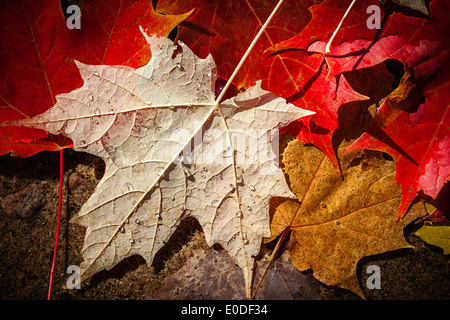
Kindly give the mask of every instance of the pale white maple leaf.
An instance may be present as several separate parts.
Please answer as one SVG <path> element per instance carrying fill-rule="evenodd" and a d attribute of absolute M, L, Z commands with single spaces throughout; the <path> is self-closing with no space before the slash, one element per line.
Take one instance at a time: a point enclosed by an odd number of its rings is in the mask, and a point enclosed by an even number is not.
<path fill-rule="evenodd" d="M 43 129 L 53 134 L 62 134 L 72 139 L 74 150 L 90 153 L 102 158 L 106 165 L 105 174 L 90 197 L 72 221 L 86 227 L 83 250 L 82 280 L 102 270 L 111 268 L 128 256 L 140 254 L 150 265 L 157 252 L 169 239 L 182 219 L 193 216 L 199 221 L 209 245 L 220 244 L 243 270 L 246 289 L 249 297 L 255 256 L 259 253 L 262 239 L 270 236 L 269 201 L 274 196 L 294 198 L 278 165 L 277 129 L 313 112 L 301 109 L 262 89 L 259 83 L 233 98 L 215 105 L 214 86 L 217 77 L 215 64 L 211 56 L 201 60 L 184 43 L 175 44 L 167 38 L 150 37 L 143 33 L 150 46 L 152 57 L 148 64 L 138 69 L 124 66 L 89 65 L 76 62 L 84 82 L 82 87 L 56 97 L 57 103 L 46 112 L 33 118 L 7 123 Z"/>

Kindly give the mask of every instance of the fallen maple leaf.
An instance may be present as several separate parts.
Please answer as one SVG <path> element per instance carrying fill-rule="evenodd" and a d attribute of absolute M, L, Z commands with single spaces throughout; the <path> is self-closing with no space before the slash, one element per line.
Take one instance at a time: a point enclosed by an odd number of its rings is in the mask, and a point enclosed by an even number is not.
<path fill-rule="evenodd" d="M 326 0 L 309 8 L 312 18 L 308 25 L 297 34 L 290 38 L 277 43 L 271 47 L 266 48 L 268 52 L 274 52 L 288 50 L 305 50 L 313 43 L 317 41 L 327 42 L 331 37 L 340 20 L 344 15 L 352 1 L 350 0 Z M 377 33 L 376 29 L 369 30 L 367 27 L 367 8 L 371 5 L 379 5 L 378 0 L 367 0 L 365 1 L 356 1 L 353 7 L 345 19 L 345 23 L 336 35 L 334 42 L 339 44 L 344 41 L 352 41 L 361 38 L 361 35 L 365 35 L 369 39 L 373 39 Z"/>
<path fill-rule="evenodd" d="M 11 156 L 27 157 L 37 153 L 43 150 L 52 151 L 58 151 L 62 148 L 71 147 L 71 142 L 69 138 L 61 139 L 61 143 L 54 143 L 58 138 L 56 137 L 48 138 L 48 133 L 44 130 L 40 130 L 31 128 L 15 127 L 5 126 L 7 127 L 0 127 L 0 135 L 2 136 L 2 140 L 0 140 L 0 156 L 10 152 Z"/>
<path fill-rule="evenodd" d="M 335 154 L 333 139 L 334 132 L 338 127 L 338 117 L 337 112 L 340 106 L 349 102 L 369 99 L 353 91 L 342 75 L 339 79 L 327 80 L 325 68 L 321 68 L 323 58 L 308 56 L 305 51 L 270 55 L 266 50 L 282 40 L 300 33 L 310 20 L 308 9 L 313 1 L 285 1 L 273 23 L 264 31 L 264 35 L 250 55 L 247 63 L 239 74 L 235 82 L 238 87 L 248 88 L 257 79 L 262 79 L 262 87 L 286 99 L 293 104 L 316 113 L 313 119 L 304 118 L 283 131 L 295 134 L 305 143 L 313 143 L 327 154 L 333 161 L 335 168 L 339 171 L 339 164 Z M 219 67 L 219 75 L 225 78 L 229 77 L 239 57 L 238 53 L 249 43 L 252 36 L 260 27 L 276 1 L 217 2 L 213 1 L 158 1 L 157 8 L 173 14 L 196 8 L 195 12 L 180 26 L 177 38 L 188 44 L 200 57 L 212 53 Z M 321 23 L 330 30 L 330 24 Z M 235 31 L 236 26 L 240 26 L 239 32 Z M 228 50 L 232 47 L 233 51 Z"/>
<path fill-rule="evenodd" d="M 448 151 L 450 147 L 449 133 L 447 125 L 450 121 L 448 106 L 443 109 L 435 97 L 449 101 L 448 84 L 447 85 L 425 91 L 426 96 L 425 103 L 419 105 L 416 112 L 401 111 L 398 107 L 405 101 L 405 97 L 397 100 L 398 96 L 395 92 L 386 98 L 375 119 L 362 136 L 350 146 L 349 151 L 361 148 L 379 150 L 389 153 L 394 158 L 397 170 L 396 179 L 402 187 L 402 202 L 397 214 L 398 218 L 404 216 L 421 189 L 426 194 L 436 199 L 444 185 L 450 179 L 450 161 Z M 440 80 L 436 78 L 432 83 Z M 403 85 L 398 89 L 404 89 Z"/>
<path fill-rule="evenodd" d="M 325 66 L 321 65 L 322 58 L 318 56 L 312 57 L 308 57 L 306 52 L 283 53 L 285 58 L 292 57 L 287 64 L 291 73 L 295 78 L 295 83 L 299 90 L 288 98 L 288 101 L 301 108 L 307 109 L 315 112 L 314 116 L 301 119 L 294 123 L 290 126 L 283 129 L 283 133 L 288 133 L 296 135 L 304 144 L 311 143 L 320 149 L 328 156 L 336 170 L 340 172 L 339 161 L 336 154 L 336 144 L 333 140 L 335 131 L 339 128 L 338 110 L 343 105 L 350 102 L 367 100 L 370 98 L 360 94 L 353 90 L 343 75 L 330 79 L 326 78 L 328 73 Z M 276 86 L 275 82 L 272 86 Z"/>
<path fill-rule="evenodd" d="M 56 96 L 57 103 L 46 112 L 33 118 L 7 123 L 43 129 L 54 134 L 63 134 L 73 139 L 73 150 L 86 152 L 99 156 L 105 161 L 106 170 L 94 193 L 84 205 L 73 221 L 87 227 L 83 251 L 82 280 L 104 269 L 109 269 L 126 257 L 139 253 L 150 265 L 156 253 L 169 238 L 183 218 L 191 216 L 199 221 L 209 245 L 220 244 L 243 270 L 247 295 L 250 296 L 254 258 L 259 252 L 262 238 L 269 236 L 269 200 L 274 196 L 289 197 L 294 196 L 287 186 L 283 172 L 278 166 L 278 157 L 272 149 L 272 139 L 277 133 L 276 129 L 312 112 L 297 107 L 269 92 L 262 90 L 259 83 L 233 98 L 216 105 L 214 95 L 216 68 L 211 56 L 200 60 L 183 42 L 176 45 L 167 38 L 148 37 L 144 33 L 151 48 L 152 58 L 148 64 L 138 69 L 122 66 L 94 66 L 77 63 L 85 83 L 81 88 Z"/>
<path fill-rule="evenodd" d="M 413 206 L 407 217 L 400 222 L 395 222 L 393 217 L 400 202 L 401 190 L 394 180 L 394 164 L 384 159 L 381 154 L 370 151 L 361 151 L 341 156 L 342 176 L 334 169 L 326 155 L 313 146 L 304 146 L 297 138 L 289 143 L 283 154 L 284 171 L 288 174 L 291 188 L 297 196 L 299 202 L 288 200 L 276 208 L 271 224 L 272 240 L 284 231 L 291 230 L 290 258 L 294 265 L 301 271 L 312 269 L 315 277 L 320 281 L 328 285 L 333 285 L 348 289 L 364 297 L 356 276 L 356 264 L 363 257 L 410 246 L 403 236 L 403 228 L 411 221 L 427 213 L 422 205 Z"/>
<path fill-rule="evenodd" d="M 430 6 L 431 20 L 427 20 L 395 14 L 387 20 L 387 27 L 382 30 L 381 35 L 387 35 L 374 42 L 362 39 L 335 45 L 325 59 L 330 69 L 329 77 L 332 78 L 344 72 L 374 66 L 388 59 L 396 59 L 404 64 L 405 74 L 399 87 L 386 98 L 377 112 L 376 117 L 367 130 L 348 150 L 363 148 L 383 151 L 391 155 L 396 163 L 396 180 L 402 187 L 402 200 L 397 214 L 399 218 L 405 215 L 410 205 L 420 191 L 436 199 L 444 185 L 450 178 L 450 156 L 447 151 L 450 147 L 448 123 L 450 124 L 448 79 L 449 67 L 447 62 L 449 51 L 447 35 L 440 31 L 446 22 L 445 12 L 449 11 L 448 2 L 435 0 Z M 308 46 L 308 51 L 324 54 L 326 42 L 316 42 Z M 406 31 L 405 26 L 417 23 L 414 33 Z"/>
<path fill-rule="evenodd" d="M 156 7 L 160 11 L 172 14 L 179 14 L 191 10 L 195 10 L 178 28 L 177 40 L 183 41 L 200 57 L 205 57 L 209 54 L 212 54 L 217 65 L 219 77 L 228 79 L 233 72 L 241 56 L 272 11 L 279 0 L 262 1 L 258 0 L 234 1 L 197 0 L 186 1 L 179 0 L 159 0 Z M 238 88 L 247 88 L 251 86 L 258 80 L 262 80 L 262 88 L 285 98 L 294 93 L 295 86 L 290 76 L 289 66 L 285 64 L 290 59 L 279 56 L 269 58 L 269 54 L 263 52 L 268 48 L 285 39 L 298 33 L 306 26 L 311 18 L 307 8 L 315 2 L 311 0 L 303 0 L 299 1 L 285 1 L 272 21 L 265 30 L 263 35 L 251 52 L 246 63 L 241 69 L 234 82 Z M 269 80 L 278 85 L 269 87 Z"/>
<path fill-rule="evenodd" d="M 71 29 L 67 28 L 60 0 L 40 1 L 2 2 L 0 12 L 0 58 L 3 62 L 0 80 L 0 122 L 32 117 L 43 112 L 56 103 L 55 96 L 81 86 L 83 83 L 73 59 L 92 64 L 121 64 L 135 67 L 139 67 L 147 63 L 151 55 L 146 42 L 140 35 L 139 24 L 149 29 L 149 33 L 166 37 L 176 25 L 188 16 L 190 11 L 176 16 L 159 14 L 154 11 L 151 1 L 91 1 L 82 4 L 81 29 Z M 70 147 L 71 142 L 66 140 L 64 145 L 58 145 L 61 141 L 54 140 L 38 141 L 42 133 L 14 129 L 14 131 L 0 133 L 0 155 L 12 151 L 15 156 L 26 157 L 43 150 L 57 150 Z M 30 134 L 35 138 L 29 142 L 29 147 L 24 143 L 23 136 Z"/>
<path fill-rule="evenodd" d="M 347 82 L 343 74 L 338 77 L 327 76 L 326 66 L 322 66 L 323 56 L 319 55 L 310 55 L 306 50 L 311 44 L 319 40 L 325 41 L 330 39 L 334 30 L 351 1 L 343 2 L 331 0 L 307 8 L 313 17 L 306 27 L 289 39 L 268 46 L 265 51 L 275 57 L 281 57 L 288 69 L 291 89 L 288 100 L 296 105 L 317 112 L 313 117 L 300 120 L 283 131 L 297 136 L 304 143 L 312 143 L 325 152 L 332 162 L 335 169 L 339 171 L 339 161 L 336 155 L 336 149 L 340 141 L 335 140 L 334 133 L 339 127 L 338 111 L 341 105 L 355 101 L 368 100 L 369 98 L 354 91 Z M 346 19 L 346 26 L 338 33 L 335 41 L 338 42 L 342 39 L 357 39 L 362 33 L 375 35 L 376 30 L 367 30 L 366 19 L 361 13 L 365 13 L 368 6 L 372 4 L 378 4 L 377 0 L 357 1 Z M 274 81 L 269 90 L 274 91 L 273 87 L 279 85 L 279 81 Z M 327 22 L 323 23 L 326 17 Z"/>
<path fill-rule="evenodd" d="M 396 59 L 403 63 L 406 71 L 400 87 L 384 100 L 374 120 L 367 130 L 348 150 L 363 148 L 383 151 L 391 155 L 396 163 L 396 179 L 402 186 L 402 200 L 397 213 L 398 218 L 404 216 L 420 190 L 435 199 L 450 176 L 449 153 L 444 151 L 449 148 L 448 78 L 449 67 L 447 62 L 450 42 L 448 34 L 445 30 L 449 1 L 435 0 L 430 5 L 430 19 L 407 16 L 397 12 L 384 13 L 380 18 L 382 22 L 379 30 L 369 30 L 366 25 L 366 8 L 372 1 L 362 2 L 358 0 L 344 21 L 341 29 L 337 30 L 336 37 L 329 53 L 325 54 L 333 29 L 329 24 L 324 24 L 322 18 L 326 12 L 334 12 L 331 21 L 341 18 L 350 1 L 326 1 L 310 8 L 313 18 L 306 28 L 292 38 L 276 45 L 271 50 L 291 51 L 295 49 L 307 50 L 309 54 L 323 57 L 329 69 L 328 78 L 330 82 L 343 73 L 374 66 L 390 59 Z M 324 117 L 326 107 L 317 104 L 318 110 L 312 120 L 322 133 L 330 134 L 336 129 L 337 123 Z M 330 150 L 331 136 L 324 147 L 317 134 L 310 135 L 302 125 L 298 137 L 304 142 L 311 142 L 323 150 L 336 165 L 338 160 Z"/>

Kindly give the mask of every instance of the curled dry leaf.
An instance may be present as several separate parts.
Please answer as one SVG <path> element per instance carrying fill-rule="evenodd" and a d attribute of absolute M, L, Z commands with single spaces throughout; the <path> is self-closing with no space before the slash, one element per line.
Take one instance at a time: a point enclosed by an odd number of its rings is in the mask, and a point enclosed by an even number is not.
<path fill-rule="evenodd" d="M 284 171 L 289 175 L 290 184 L 299 201 L 287 200 L 276 209 L 271 225 L 273 239 L 287 228 L 291 230 L 290 258 L 295 266 L 300 270 L 312 269 L 316 278 L 328 285 L 333 285 L 348 289 L 364 297 L 356 275 L 357 262 L 363 257 L 409 246 L 403 235 L 403 228 L 411 221 L 426 214 L 425 207 L 418 202 L 401 222 L 396 222 L 395 217 L 401 196 L 401 189 L 394 179 L 395 170 L 393 162 L 384 160 L 381 153 L 361 150 L 342 156 L 342 178 L 336 171 L 324 153 L 312 146 L 303 146 L 299 140 L 292 140 L 283 154 Z"/>
<path fill-rule="evenodd" d="M 214 96 L 216 69 L 212 56 L 200 60 L 183 42 L 176 45 L 167 38 L 149 37 L 144 33 L 151 48 L 152 57 L 148 64 L 138 69 L 124 66 L 87 65 L 77 62 L 84 84 L 81 88 L 56 97 L 57 103 L 46 112 L 31 119 L 12 123 L 42 129 L 54 134 L 63 134 L 73 139 L 73 149 L 90 153 L 102 158 L 106 165 L 105 173 L 94 192 L 72 221 L 87 227 L 83 249 L 82 280 L 104 269 L 109 269 L 126 257 L 136 254 L 143 256 L 150 265 L 156 253 L 170 237 L 182 219 L 191 216 L 199 221 L 209 245 L 220 244 L 243 270 L 247 294 L 249 297 L 254 258 L 259 252 L 263 237 L 270 237 L 269 214 L 269 199 L 274 196 L 294 197 L 278 164 L 278 156 L 274 153 L 272 144 L 278 128 L 311 113 L 295 106 L 269 92 L 262 90 L 259 83 L 235 97 L 217 105 Z"/>
<path fill-rule="evenodd" d="M 165 279 L 160 287 L 150 296 L 144 297 L 144 299 L 165 300 L 198 300 L 202 299 L 211 300 L 228 300 L 245 299 L 246 294 L 242 284 L 242 274 L 227 254 L 222 250 L 218 251 L 212 250 L 196 250 L 180 270 Z M 318 281 L 309 273 L 303 273 L 297 270 L 290 261 L 288 251 L 284 251 L 276 260 L 265 275 L 260 287 L 256 291 L 256 285 L 263 273 L 266 263 L 263 258 L 255 264 L 255 279 L 253 289 L 255 293 L 254 300 L 320 300 Z"/>

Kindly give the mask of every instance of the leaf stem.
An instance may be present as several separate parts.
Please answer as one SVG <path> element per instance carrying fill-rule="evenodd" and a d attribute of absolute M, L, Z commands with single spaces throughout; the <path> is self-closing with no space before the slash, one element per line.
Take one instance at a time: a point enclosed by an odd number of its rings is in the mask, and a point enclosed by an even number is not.
<path fill-rule="evenodd" d="M 329 54 L 330 52 L 330 48 L 333 41 L 344 20 L 350 11 L 356 1 L 357 0 L 353 0 L 349 7 L 348 8 L 340 22 L 329 40 L 325 48 L 325 54 Z"/>
<path fill-rule="evenodd" d="M 290 230 L 290 228 L 286 228 L 283 232 L 281 236 L 280 236 L 274 249 L 267 261 L 267 265 L 262 275 L 254 292 L 252 296 L 252 300 L 253 300 L 266 274 L 269 267 L 273 262 L 276 254 L 284 241 Z"/>
<path fill-rule="evenodd" d="M 223 89 L 217 98 L 215 102 L 215 107 L 217 107 L 237 74 L 240 69 L 256 43 L 278 10 L 281 6 L 283 4 L 284 0 L 280 0 L 267 19 L 249 46 L 241 59 L 239 63 L 230 77 L 227 82 Z"/>
<path fill-rule="evenodd" d="M 223 89 L 218 96 L 211 111 L 218 110 L 221 115 L 221 111 L 218 107 L 227 90 L 252 50 L 256 43 L 259 39 L 274 16 L 285 0 L 280 0 L 271 13 L 257 34 L 254 38 L 231 75 Z M 245 290 L 246 288 L 246 294 L 249 299 L 251 299 L 251 281 L 246 281 Z M 240 211 L 240 204 L 239 199 L 237 193 L 237 187 L 235 182 L 234 186 L 236 190 L 235 197 Z M 227 134 L 229 145 L 232 146 L 231 137 Z M 227 125 L 222 114 L 221 118 L 224 122 L 225 128 Z M 239 221 L 241 231 L 243 230 L 242 221 Z M 234 177 L 236 182 L 236 173 L 234 169 Z M 236 167 L 233 158 L 233 167 Z M 243 232 L 240 233 L 243 235 Z M 244 248 L 245 253 L 245 245 Z"/>
<path fill-rule="evenodd" d="M 61 206 L 62 202 L 62 193 L 63 171 L 63 153 L 64 149 L 62 147 L 60 150 L 60 166 L 59 187 L 59 195 L 58 206 L 57 221 L 56 232 L 54 250 L 53 260 L 52 265 L 49 284 L 48 295 L 48 300 L 52 299 L 51 298 L 51 294 L 53 279 L 54 271 L 56 263 L 56 259 L 58 242 L 60 225 Z"/>

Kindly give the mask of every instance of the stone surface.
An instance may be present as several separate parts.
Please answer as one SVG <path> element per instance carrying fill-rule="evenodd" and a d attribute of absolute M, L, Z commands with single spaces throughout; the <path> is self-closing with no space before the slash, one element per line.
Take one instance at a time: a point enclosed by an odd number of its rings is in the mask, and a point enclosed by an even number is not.
<path fill-rule="evenodd" d="M 8 215 L 13 218 L 20 219 L 26 219 L 31 217 L 44 205 L 46 200 L 43 191 L 36 183 L 32 183 L 19 190 L 6 196 L 1 202 L 1 209 Z"/>

